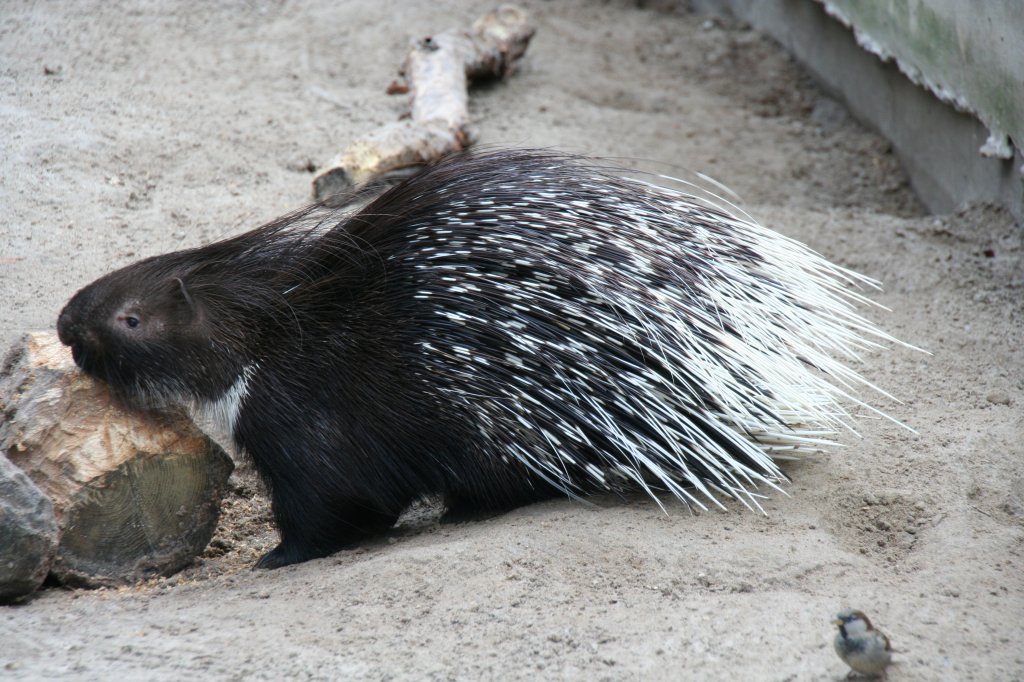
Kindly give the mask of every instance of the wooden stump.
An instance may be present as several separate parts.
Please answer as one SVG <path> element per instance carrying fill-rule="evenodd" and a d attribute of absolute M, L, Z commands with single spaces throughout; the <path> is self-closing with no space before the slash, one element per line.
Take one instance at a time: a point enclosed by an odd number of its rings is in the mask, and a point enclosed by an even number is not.
<path fill-rule="evenodd" d="M 64 584 L 83 586 L 128 584 L 155 575 L 169 575 L 186 566 L 207 544 L 215 529 L 221 500 L 233 464 L 229 456 L 182 414 L 140 412 L 123 408 L 106 387 L 78 371 L 68 351 L 51 332 L 28 334 L 10 350 L 0 369 L 0 407 L 6 418 L 0 426 L 0 447 L 52 500 L 61 538 L 50 574 Z"/>

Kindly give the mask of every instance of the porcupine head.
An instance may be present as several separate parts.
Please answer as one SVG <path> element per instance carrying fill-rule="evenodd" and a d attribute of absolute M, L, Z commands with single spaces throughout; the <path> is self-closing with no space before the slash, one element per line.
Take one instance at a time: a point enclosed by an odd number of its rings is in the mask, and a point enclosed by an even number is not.
<path fill-rule="evenodd" d="M 117 395 L 135 406 L 164 407 L 217 399 L 236 381 L 246 363 L 254 325 L 227 324 L 243 284 L 234 279 L 226 280 L 200 265 L 194 250 L 151 258 L 110 273 L 78 292 L 60 313 L 57 328 L 60 340 L 71 348 L 74 360 L 85 372 L 108 383 Z M 218 290 L 231 285 L 232 292 Z"/>

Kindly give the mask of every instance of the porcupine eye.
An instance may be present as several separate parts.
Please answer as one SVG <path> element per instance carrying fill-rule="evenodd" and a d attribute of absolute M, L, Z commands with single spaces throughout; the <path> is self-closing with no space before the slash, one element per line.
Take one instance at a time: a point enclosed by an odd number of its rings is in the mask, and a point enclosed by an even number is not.
<path fill-rule="evenodd" d="M 114 313 L 114 323 L 118 329 L 125 333 L 133 335 L 142 332 L 145 326 L 145 317 L 140 312 L 137 305 L 133 303 L 125 305 Z"/>

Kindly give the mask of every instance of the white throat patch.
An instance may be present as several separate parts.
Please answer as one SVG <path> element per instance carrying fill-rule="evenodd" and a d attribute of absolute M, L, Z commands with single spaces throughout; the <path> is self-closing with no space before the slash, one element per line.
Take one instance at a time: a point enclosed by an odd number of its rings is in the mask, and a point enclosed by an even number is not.
<path fill-rule="evenodd" d="M 227 449 L 227 443 L 233 444 L 234 429 L 244 400 L 247 396 L 249 385 L 258 368 L 257 364 L 250 364 L 245 367 L 231 386 L 215 401 L 198 401 L 193 404 L 191 410 L 193 420 L 199 428 Z"/>

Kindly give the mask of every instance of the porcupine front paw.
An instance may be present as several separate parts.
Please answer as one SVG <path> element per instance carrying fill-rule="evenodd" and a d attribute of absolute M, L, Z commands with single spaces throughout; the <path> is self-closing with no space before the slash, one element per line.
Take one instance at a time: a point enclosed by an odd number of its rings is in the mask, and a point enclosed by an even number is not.
<path fill-rule="evenodd" d="M 298 563 L 323 556 L 314 552 L 303 551 L 298 547 L 293 544 L 289 546 L 285 543 L 280 543 L 277 547 L 263 555 L 254 565 L 253 569 L 274 569 L 293 564 Z"/>

